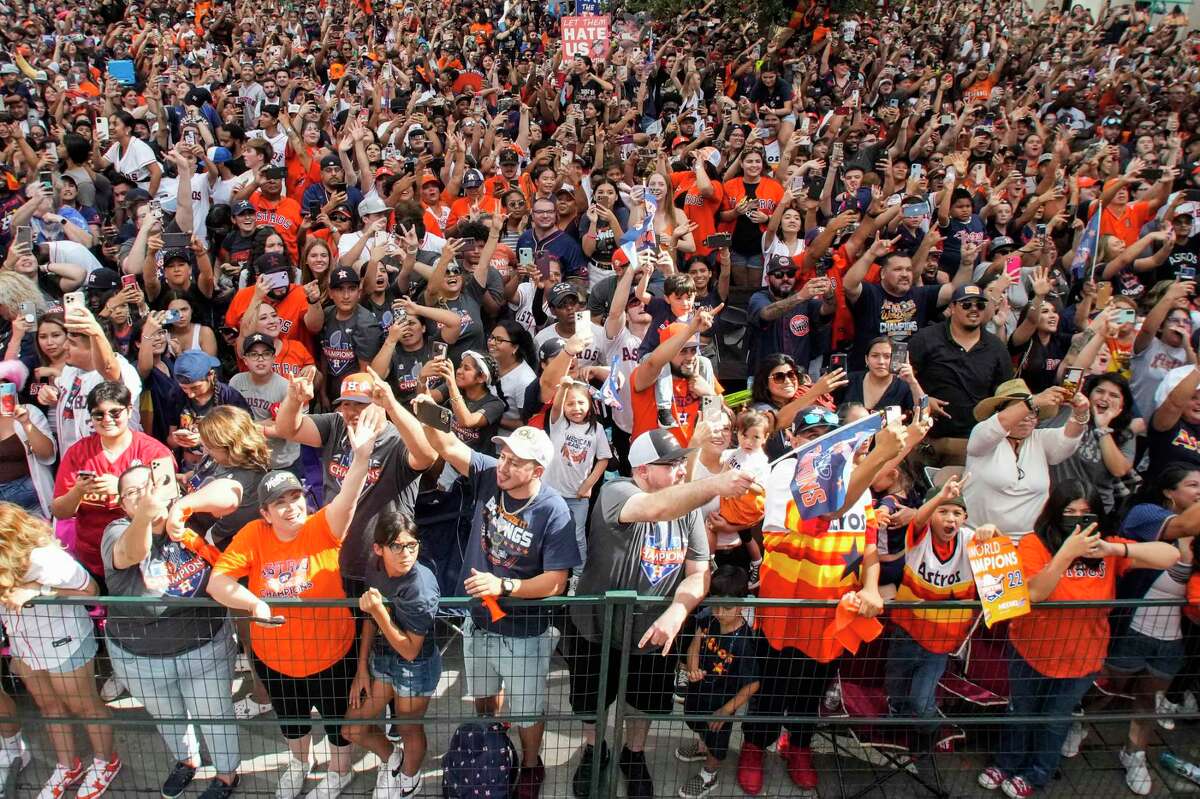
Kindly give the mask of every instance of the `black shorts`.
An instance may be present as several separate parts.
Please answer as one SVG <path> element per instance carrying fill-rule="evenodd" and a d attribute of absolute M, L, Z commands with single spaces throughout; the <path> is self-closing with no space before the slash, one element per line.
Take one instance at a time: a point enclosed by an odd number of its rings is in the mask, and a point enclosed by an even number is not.
<path fill-rule="evenodd" d="M 665 657 L 658 651 L 644 653 L 636 652 L 629 654 L 629 666 L 625 698 L 637 710 L 647 713 L 669 713 L 673 707 L 674 676 L 677 658 L 670 655 Z M 573 712 L 583 714 L 596 714 L 600 682 L 601 644 L 588 641 L 580 636 L 572 626 L 570 638 L 564 640 L 562 651 L 568 665 L 570 702 Z M 604 707 L 610 706 L 617 696 L 622 652 L 612 647 L 609 652 Z"/>
<path fill-rule="evenodd" d="M 334 746 L 346 746 L 349 742 L 340 733 L 340 726 L 328 723 L 323 720 L 344 718 L 348 710 L 350 690 L 357 669 L 356 642 L 343 658 L 321 672 L 303 677 L 295 677 L 273 670 L 255 657 L 253 664 L 256 672 L 268 694 L 277 716 L 294 720 L 309 718 L 312 708 L 316 708 L 321 716 L 326 735 Z M 280 728 L 285 738 L 290 740 L 301 738 L 311 730 L 311 723 L 281 723 Z"/>

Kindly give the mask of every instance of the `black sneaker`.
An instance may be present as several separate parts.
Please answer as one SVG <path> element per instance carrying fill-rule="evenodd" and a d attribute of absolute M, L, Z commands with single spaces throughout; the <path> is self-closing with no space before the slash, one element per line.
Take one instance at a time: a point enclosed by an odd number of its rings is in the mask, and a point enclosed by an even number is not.
<path fill-rule="evenodd" d="M 240 781 L 240 777 L 236 775 L 231 783 L 227 783 L 216 777 L 213 778 L 203 793 L 197 799 L 227 799 L 232 796 Z"/>
<path fill-rule="evenodd" d="M 161 792 L 163 799 L 175 799 L 183 794 L 194 778 L 197 771 L 196 767 L 183 762 L 178 762 L 174 767 L 163 784 Z"/>
<path fill-rule="evenodd" d="M 585 744 L 581 760 L 574 773 L 572 780 L 572 790 L 576 799 L 589 799 L 592 775 L 595 767 L 595 750 L 593 745 Z M 610 758 L 607 746 L 602 744 L 601 765 L 602 773 L 600 782 L 603 786 L 603 772 L 609 762 Z"/>
<path fill-rule="evenodd" d="M 626 779 L 626 791 L 628 799 L 655 799 L 653 784 L 646 761 L 644 752 L 633 752 L 627 748 L 623 748 L 620 761 L 620 768 Z"/>
<path fill-rule="evenodd" d="M 749 589 L 754 590 L 758 589 L 760 585 L 760 574 L 761 560 L 757 563 L 751 563 L 749 567 Z"/>
<path fill-rule="evenodd" d="M 667 408 L 659 408 L 657 411 L 657 417 L 659 428 L 670 428 L 679 426 L 671 410 Z"/>

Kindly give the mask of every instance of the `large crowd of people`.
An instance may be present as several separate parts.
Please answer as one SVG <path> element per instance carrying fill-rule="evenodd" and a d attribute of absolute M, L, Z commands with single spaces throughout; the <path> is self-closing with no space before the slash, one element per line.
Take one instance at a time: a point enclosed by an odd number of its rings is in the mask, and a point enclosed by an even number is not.
<path fill-rule="evenodd" d="M 979 619 L 972 609 L 928 611 L 911 602 L 976 599 L 967 544 L 1003 535 L 1014 541 L 1033 611 L 990 633 L 1005 646 L 1011 712 L 1054 722 L 1009 725 L 978 785 L 1022 799 L 1045 787 L 1088 730 L 1061 719 L 1096 702 L 1088 690 L 1101 675 L 1140 711 L 1118 756 L 1133 794 L 1154 790 L 1147 754 L 1154 714 L 1194 713 L 1200 634 L 1183 605 L 1200 597 L 1193 542 L 1200 529 L 1200 322 L 1196 293 L 1200 232 L 1200 41 L 1184 13 L 1137 2 L 1033 10 L 1024 2 L 882 4 L 864 13 L 801 0 L 785 24 L 750 23 L 711 0 L 667 19 L 608 2 L 606 34 L 580 51 L 567 4 L 436 0 L 168 3 L 6 0 L 0 10 L 0 591 L 10 662 L 47 725 L 55 761 L 38 799 L 102 796 L 123 769 L 104 703 L 128 691 L 156 720 L 167 751 L 162 796 L 179 797 L 197 777 L 202 742 L 216 771 L 202 799 L 234 796 L 239 782 L 239 726 L 180 719 L 246 719 L 275 711 L 289 754 L 275 796 L 334 799 L 352 782 L 355 746 L 378 756 L 375 796 L 410 796 L 420 788 L 429 743 L 422 723 L 442 676 L 441 597 L 476 599 L 460 622 L 465 685 L 480 716 L 513 716 L 515 795 L 537 799 L 546 776 L 541 754 L 551 658 L 566 660 L 572 711 L 591 716 L 619 699 L 648 714 L 669 712 L 676 692 L 689 713 L 745 718 L 692 725 L 698 736 L 673 754 L 701 769 L 675 789 L 686 799 L 712 794 L 740 724 L 735 781 L 747 795 L 762 793 L 766 752 L 777 751 L 797 788 L 817 788 L 810 740 L 826 691 L 848 653 L 827 631 L 840 612 L 885 623 L 887 712 L 921 722 L 937 715 L 937 683 Z M 855 458 L 838 504 L 810 519 L 795 477 L 811 467 L 795 451 L 832 430 L 897 407 Z M 650 721 L 634 713 L 614 753 L 586 727 L 571 790 L 588 797 L 596 770 L 616 756 L 630 799 L 663 792 L 646 759 Z M 0 769 L 24 769 L 31 757 L 11 696 L 0 695 Z M 511 601 L 616 590 L 664 600 L 635 608 Z M 1124 613 L 1038 606 L 1045 601 L 1120 597 L 1177 600 Z M 33 600 L 55 595 L 143 597 L 102 610 Z M 331 761 L 312 786 L 312 709 L 320 714 Z M 747 597 L 829 600 L 829 607 L 735 607 Z M 83 748 L 67 716 L 90 718 Z M 637 678 L 618 696 L 620 662 Z M 390 708 L 393 736 L 373 723 Z"/>

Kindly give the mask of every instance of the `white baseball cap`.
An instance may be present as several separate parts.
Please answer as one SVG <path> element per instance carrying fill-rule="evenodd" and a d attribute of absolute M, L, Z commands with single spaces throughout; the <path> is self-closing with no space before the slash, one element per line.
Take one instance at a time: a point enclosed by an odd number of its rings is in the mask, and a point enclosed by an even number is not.
<path fill-rule="evenodd" d="M 507 436 L 493 436 L 492 443 L 497 445 L 504 444 L 516 457 L 537 462 L 544 468 L 548 468 L 554 458 L 554 446 L 545 431 L 531 426 L 521 426 Z"/>

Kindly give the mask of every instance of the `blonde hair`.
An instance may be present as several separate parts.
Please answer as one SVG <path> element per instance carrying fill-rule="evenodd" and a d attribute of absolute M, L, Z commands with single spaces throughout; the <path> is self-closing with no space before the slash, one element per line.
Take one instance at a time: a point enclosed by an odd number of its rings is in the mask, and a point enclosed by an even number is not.
<path fill-rule="evenodd" d="M 197 431 L 206 447 L 218 447 L 226 450 L 233 465 L 245 468 L 251 468 L 269 471 L 271 467 L 271 452 L 262 430 L 244 409 L 226 405 L 217 407 L 197 421 Z"/>
<path fill-rule="evenodd" d="M 12 589 L 23 584 L 29 565 L 31 551 L 39 547 L 57 546 L 58 542 L 47 522 L 12 503 L 0 502 L 0 547 L 0 597 L 6 596 Z"/>
<path fill-rule="evenodd" d="M 32 303 L 40 311 L 46 309 L 46 302 L 36 283 L 31 279 L 11 269 L 0 269 L 0 305 L 9 308 L 14 314 L 22 302 Z"/>

